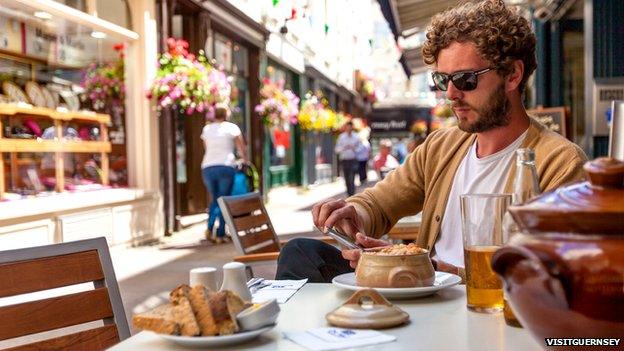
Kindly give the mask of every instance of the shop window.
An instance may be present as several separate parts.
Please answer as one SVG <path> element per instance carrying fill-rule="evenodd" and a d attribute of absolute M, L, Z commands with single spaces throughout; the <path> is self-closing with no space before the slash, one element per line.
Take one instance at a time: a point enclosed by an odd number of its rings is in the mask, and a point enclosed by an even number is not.
<path fill-rule="evenodd" d="M 218 64 L 222 65 L 227 72 L 232 72 L 232 41 L 225 37 L 219 34 L 215 34 L 215 39 L 214 58 Z"/>
<path fill-rule="evenodd" d="M 248 122 L 250 118 L 249 91 L 247 78 L 249 69 L 249 53 L 246 47 L 234 41 L 222 34 L 211 31 L 209 31 L 204 47 L 205 52 L 207 56 L 215 60 L 216 64 L 222 66 L 231 80 L 232 88 L 230 105 L 231 113 L 230 122 L 238 124 L 249 145 L 249 135 Z"/>
<path fill-rule="evenodd" d="M 9 198 L 55 191 L 92 189 L 112 186 L 127 186 L 127 175 L 125 133 L 125 98 L 124 57 L 125 43 L 85 26 L 44 13 L 36 8 L 15 1 L 7 0 L 0 3 L 0 123 L 2 130 L 0 137 L 0 158 L 5 187 L 0 190 L 0 197 Z M 83 1 L 65 1 L 68 5 L 82 10 Z"/>
<path fill-rule="evenodd" d="M 235 76 L 233 78 L 232 85 L 231 114 L 230 121 L 238 125 L 241 129 L 243 135 L 245 136 L 249 135 L 247 124 L 249 109 L 249 92 L 247 80 L 241 77 Z"/>
<path fill-rule="evenodd" d="M 233 60 L 232 71 L 236 74 L 244 77 L 248 77 L 248 50 L 244 47 L 234 43 L 233 50 Z"/>
<path fill-rule="evenodd" d="M 286 123 L 282 125 L 272 126 L 269 129 L 269 140 L 270 160 L 272 176 L 279 176 L 274 173 L 287 172 L 287 169 L 283 166 L 292 166 L 294 161 L 293 148 L 291 144 L 291 134 L 293 131 L 293 125 Z M 284 88 L 292 91 L 293 87 L 294 74 L 271 61 L 266 70 L 266 77 L 272 82 L 278 83 L 283 81 Z"/>

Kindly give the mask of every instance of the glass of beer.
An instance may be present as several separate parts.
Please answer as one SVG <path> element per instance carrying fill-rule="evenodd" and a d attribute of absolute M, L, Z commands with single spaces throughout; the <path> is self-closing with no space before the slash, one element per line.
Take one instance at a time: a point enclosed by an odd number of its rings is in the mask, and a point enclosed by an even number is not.
<path fill-rule="evenodd" d="M 468 309 L 478 312 L 487 313 L 493 313 L 502 311 L 504 306 L 503 293 L 503 284 L 501 280 L 493 271 L 491 267 L 491 259 L 494 252 L 504 244 L 504 240 L 502 226 L 504 215 L 511 202 L 511 194 L 468 194 L 460 196 L 464 257 L 466 277 L 467 301 Z"/>

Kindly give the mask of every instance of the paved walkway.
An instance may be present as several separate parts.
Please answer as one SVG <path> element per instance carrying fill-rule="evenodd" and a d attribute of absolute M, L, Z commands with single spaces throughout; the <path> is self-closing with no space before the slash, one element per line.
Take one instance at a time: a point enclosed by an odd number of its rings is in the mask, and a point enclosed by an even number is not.
<path fill-rule="evenodd" d="M 202 240 L 206 222 L 201 222 L 163 239 L 162 242 L 154 245 L 131 248 L 121 246 L 111 248 L 111 255 L 129 322 L 133 313 L 142 312 L 159 304 L 168 299 L 168 292 L 180 284 L 188 282 L 188 272 L 192 267 L 211 266 L 219 268 L 237 254 L 232 243 L 215 246 Z M 335 182 L 311 187 L 307 189 L 292 187 L 282 187 L 273 189 L 269 192 L 266 207 L 278 235 L 285 238 L 292 236 L 315 236 L 321 234 L 313 227 L 310 209 L 315 203 L 324 199 L 346 197 L 344 182 L 340 179 Z M 275 273 L 275 262 L 268 262 L 262 266 L 254 266 L 254 275 L 267 278 L 273 278 Z"/>

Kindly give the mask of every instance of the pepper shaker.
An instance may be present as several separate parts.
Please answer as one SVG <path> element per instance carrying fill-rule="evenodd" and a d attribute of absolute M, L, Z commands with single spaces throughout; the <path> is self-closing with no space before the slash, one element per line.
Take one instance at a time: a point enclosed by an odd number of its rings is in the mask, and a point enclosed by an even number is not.
<path fill-rule="evenodd" d="M 249 289 L 246 283 L 246 279 L 245 264 L 238 262 L 230 262 L 223 265 L 223 282 L 220 290 L 229 290 L 234 292 L 239 295 L 240 298 L 245 301 L 251 301 L 252 297 Z"/>

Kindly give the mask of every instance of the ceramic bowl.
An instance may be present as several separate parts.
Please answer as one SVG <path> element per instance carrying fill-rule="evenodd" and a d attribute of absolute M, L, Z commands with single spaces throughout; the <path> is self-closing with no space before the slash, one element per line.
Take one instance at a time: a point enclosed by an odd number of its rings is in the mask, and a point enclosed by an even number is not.
<path fill-rule="evenodd" d="M 401 255 L 378 255 L 373 251 L 363 251 L 356 269 L 356 282 L 358 286 L 368 287 L 391 288 L 400 288 L 423 287 L 432 286 L 435 279 L 435 272 L 427 250 L 422 250 L 422 253 Z"/>
<path fill-rule="evenodd" d="M 273 299 L 268 301 L 252 305 L 252 306 L 240 312 L 237 316 L 237 321 L 242 330 L 254 330 L 269 325 L 275 324 L 280 312 L 280 307 L 276 300 Z"/>

